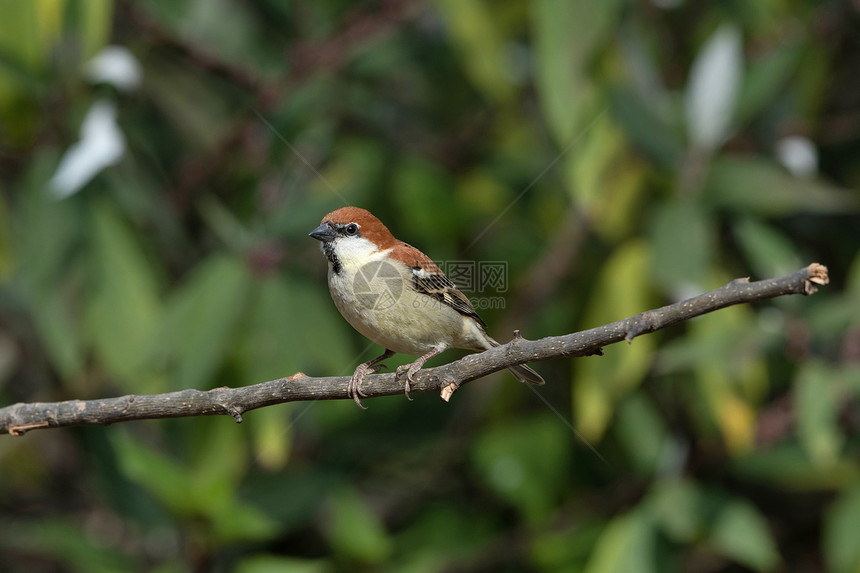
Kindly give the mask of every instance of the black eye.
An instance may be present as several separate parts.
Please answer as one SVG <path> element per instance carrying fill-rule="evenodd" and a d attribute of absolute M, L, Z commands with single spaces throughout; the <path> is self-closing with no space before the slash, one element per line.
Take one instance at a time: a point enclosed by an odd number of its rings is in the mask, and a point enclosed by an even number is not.
<path fill-rule="evenodd" d="M 345 234 L 352 236 L 357 234 L 359 229 L 358 225 L 354 223 L 349 223 L 344 229 Z"/>

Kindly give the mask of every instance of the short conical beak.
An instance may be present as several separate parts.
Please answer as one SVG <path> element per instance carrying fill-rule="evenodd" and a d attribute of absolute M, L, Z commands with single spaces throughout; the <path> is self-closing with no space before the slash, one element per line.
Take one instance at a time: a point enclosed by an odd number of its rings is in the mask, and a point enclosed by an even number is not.
<path fill-rule="evenodd" d="M 335 238 L 337 233 L 332 229 L 328 223 L 324 223 L 309 233 L 309 236 L 320 241 L 324 242 L 329 241 Z"/>

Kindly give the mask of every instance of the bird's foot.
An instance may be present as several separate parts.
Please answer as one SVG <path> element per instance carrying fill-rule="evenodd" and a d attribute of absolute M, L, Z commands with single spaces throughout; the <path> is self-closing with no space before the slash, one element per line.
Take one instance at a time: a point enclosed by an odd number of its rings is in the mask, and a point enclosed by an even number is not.
<path fill-rule="evenodd" d="M 409 394 L 411 388 L 411 384 L 414 382 L 414 375 L 422 368 L 426 361 L 443 351 L 446 347 L 436 347 L 417 359 L 411 364 L 398 366 L 396 370 L 396 378 L 405 370 L 406 372 L 406 378 L 404 386 L 406 398 L 412 400 Z"/>
<path fill-rule="evenodd" d="M 375 367 L 363 363 L 357 367 L 348 384 L 347 393 L 361 409 L 365 409 L 359 398 L 368 396 L 362 391 L 361 386 L 363 379 L 367 374 L 375 371 Z"/>
<path fill-rule="evenodd" d="M 406 379 L 404 385 L 405 395 L 407 399 L 411 401 L 412 399 L 409 394 L 411 386 L 410 385 L 414 374 L 420 367 L 413 372 L 412 368 L 414 365 L 414 363 L 411 364 L 403 365 L 397 367 L 395 375 L 397 379 L 402 372 L 406 370 Z"/>
<path fill-rule="evenodd" d="M 361 385 L 366 375 L 372 373 L 376 373 L 383 368 L 388 368 L 386 364 L 379 363 L 383 360 L 393 355 L 393 351 L 387 349 L 383 354 L 373 359 L 359 365 L 354 372 L 348 384 L 347 393 L 361 409 L 368 409 L 361 404 L 360 398 L 368 396 L 361 390 Z"/>

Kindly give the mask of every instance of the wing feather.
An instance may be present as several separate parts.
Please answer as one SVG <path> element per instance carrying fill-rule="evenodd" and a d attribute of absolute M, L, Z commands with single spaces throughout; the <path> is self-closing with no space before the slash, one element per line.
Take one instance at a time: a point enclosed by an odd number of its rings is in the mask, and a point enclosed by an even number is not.
<path fill-rule="evenodd" d="M 411 287 L 417 292 L 427 295 L 452 308 L 462 315 L 475 319 L 483 327 L 487 327 L 468 299 L 431 259 L 415 248 L 405 243 L 400 243 L 393 251 L 391 256 L 407 264 L 412 270 L 412 276 Z"/>

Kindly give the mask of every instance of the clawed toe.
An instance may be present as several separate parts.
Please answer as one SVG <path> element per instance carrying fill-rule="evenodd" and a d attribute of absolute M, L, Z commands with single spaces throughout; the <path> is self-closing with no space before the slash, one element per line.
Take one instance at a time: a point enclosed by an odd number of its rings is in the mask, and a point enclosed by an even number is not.
<path fill-rule="evenodd" d="M 360 397 L 368 397 L 361 389 L 361 383 L 368 372 L 374 370 L 362 363 L 355 371 L 348 384 L 347 392 L 349 397 L 351 397 L 358 406 L 363 409 L 368 409 L 363 406 L 360 400 Z"/>
<path fill-rule="evenodd" d="M 360 402 L 360 397 L 368 397 L 361 389 L 361 382 L 363 378 L 363 372 L 361 376 L 357 370 L 349 382 L 347 392 L 349 397 L 351 397 L 358 406 L 363 409 L 368 409 Z"/>
<path fill-rule="evenodd" d="M 369 396 L 362 391 L 361 386 L 363 380 L 368 373 L 375 373 L 383 368 L 387 368 L 386 364 L 381 364 L 380 361 L 385 359 L 394 354 L 393 351 L 387 349 L 383 354 L 367 362 L 360 364 L 354 372 L 348 384 L 347 393 L 361 409 L 368 409 L 361 404 L 360 398 Z"/>
<path fill-rule="evenodd" d="M 411 401 L 412 399 L 410 396 L 411 383 L 413 379 L 414 374 L 411 369 L 412 365 L 402 365 L 397 367 L 396 372 L 396 377 L 399 377 L 402 372 L 406 370 L 406 379 L 404 385 L 404 390 L 406 398 Z"/>

